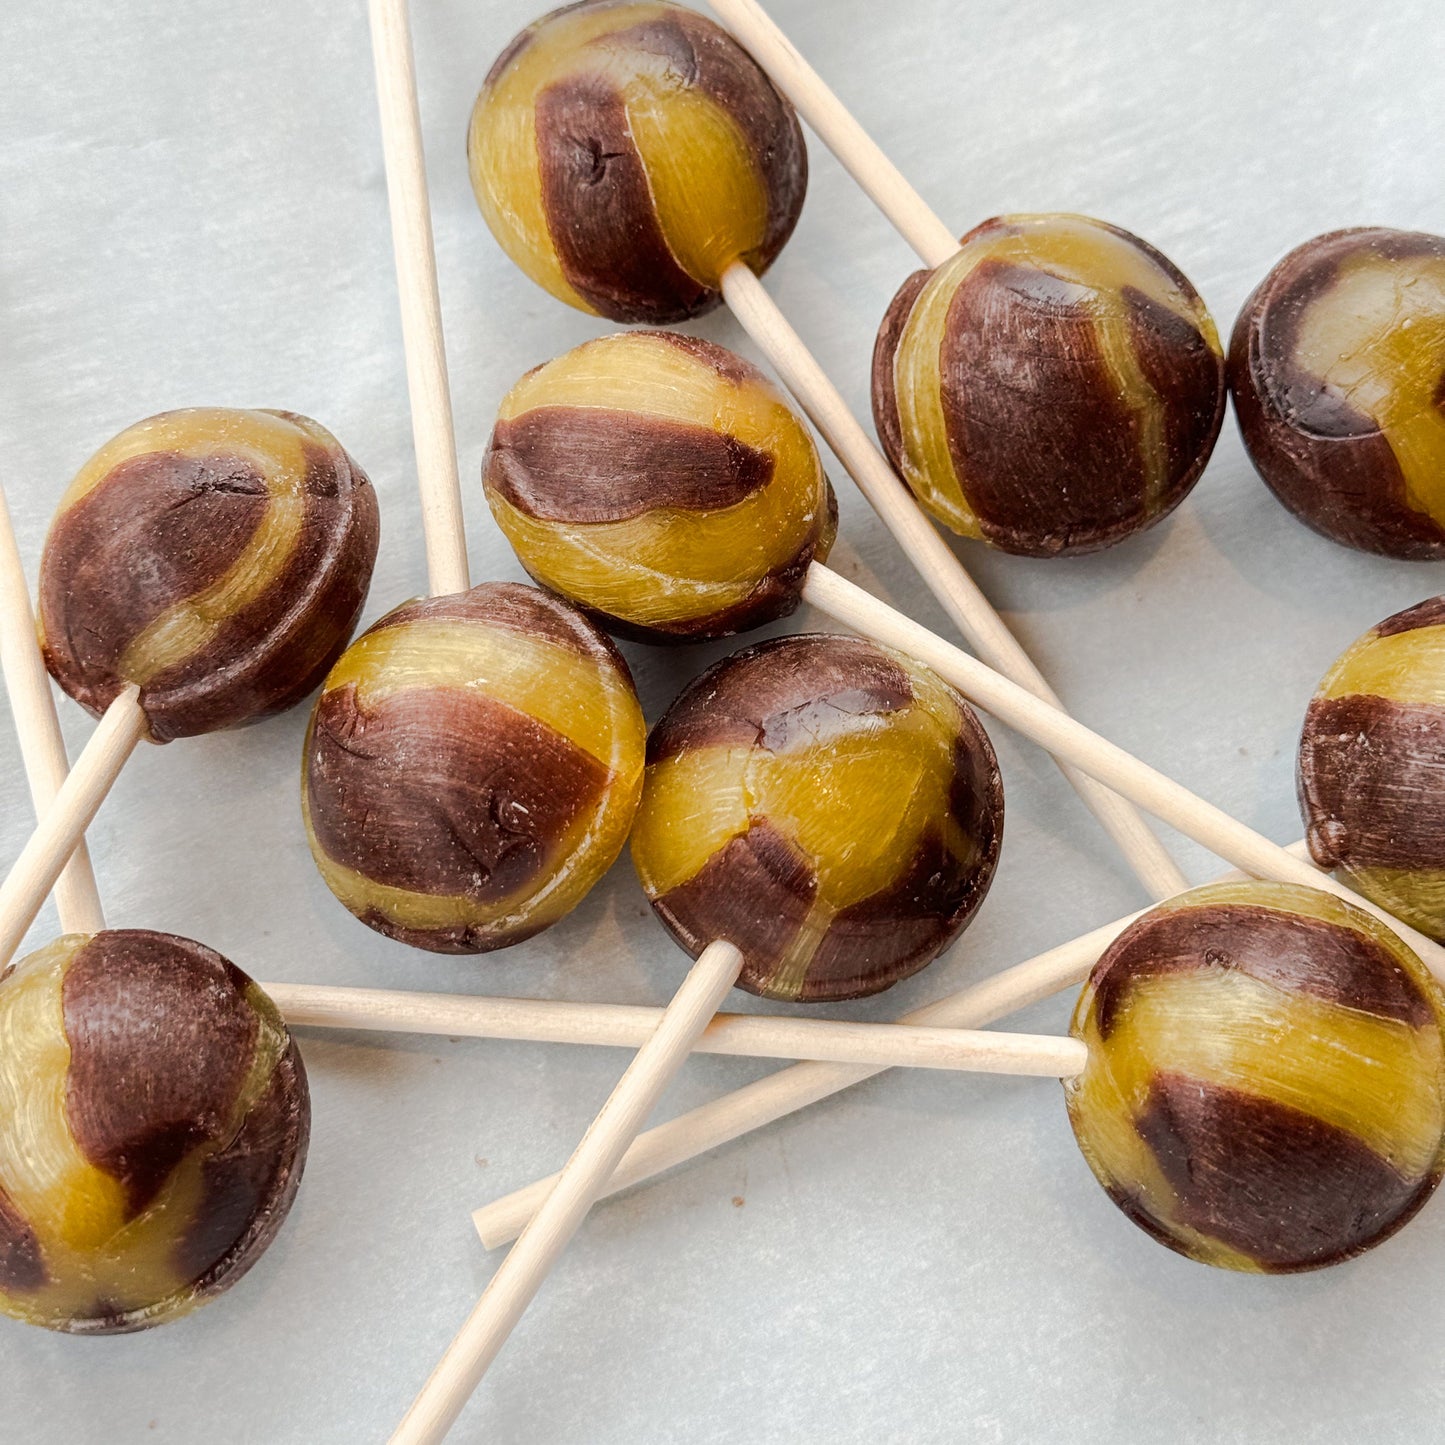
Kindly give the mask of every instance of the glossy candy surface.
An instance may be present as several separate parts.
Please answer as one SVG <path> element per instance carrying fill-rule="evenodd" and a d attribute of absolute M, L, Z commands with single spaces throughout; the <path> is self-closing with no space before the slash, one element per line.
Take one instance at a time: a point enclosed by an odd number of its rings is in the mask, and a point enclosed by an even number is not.
<path fill-rule="evenodd" d="M 1229 363 L 1230 386 L 1243 439 L 1258 473 L 1285 506 L 1311 528 L 1344 545 L 1389 556 L 1425 560 L 1445 557 L 1445 237 L 1379 228 L 1331 232 L 1305 243 L 1281 259 L 1247 301 L 1233 329 Z"/>
<path fill-rule="evenodd" d="M 772 263 L 793 230 L 806 192 L 807 162 L 801 131 L 791 107 L 742 48 L 711 20 L 673 4 L 591 0 L 552 12 L 519 35 L 497 59 L 475 103 L 467 142 L 472 182 L 484 218 L 511 259 L 537 283 L 572 306 L 619 321 L 664 324 L 699 315 L 718 305 L 721 272 L 740 259 L 760 274 Z"/>
<path fill-rule="evenodd" d="M 278 1232 L 300 1182 L 309 1136 L 310 1100 L 302 1061 L 275 1007 L 254 983 L 221 956 L 190 940 L 141 930 L 112 930 L 93 935 L 66 935 L 0 975 L 0 1307 L 21 1321 L 75 1333 L 117 1333 L 165 1323 L 220 1293 L 246 1272 Z"/>
<path fill-rule="evenodd" d="M 579 605 L 609 630 L 652 641 L 726 636 L 793 612 L 809 562 L 826 558 L 836 525 L 834 500 L 809 431 L 772 384 L 744 360 L 709 342 L 662 332 L 632 332 L 592 341 L 527 374 L 504 399 L 484 468 L 485 491 L 494 516 L 529 573 L 539 582 Z"/>
<path fill-rule="evenodd" d="M 541 931 L 574 907 L 613 862 L 627 837 L 641 788 L 646 730 L 629 671 L 610 640 L 567 604 L 521 584 L 488 583 L 460 595 L 409 602 L 386 615 L 352 645 L 327 678 L 312 715 L 303 764 L 303 811 L 313 856 L 328 886 L 356 917 L 386 935 L 433 952 L 476 953 L 509 945 Z"/>
<path fill-rule="evenodd" d="M 633 861 L 655 911 L 681 945 L 694 956 L 714 938 L 731 939 L 747 958 L 740 986 L 771 998 L 808 1001 L 858 997 L 880 991 L 927 965 L 965 927 L 989 890 L 1002 840 L 1003 798 L 996 757 L 977 717 L 959 695 L 921 665 L 857 638 L 802 634 L 766 642 L 722 660 L 684 691 L 651 733 L 644 795 L 632 842 Z"/>
<path fill-rule="evenodd" d="M 933 271 L 920 271 L 905 281 L 884 318 L 874 350 L 872 392 L 875 423 L 889 458 L 925 508 L 956 532 L 1014 553 L 1040 557 L 1102 549 L 1155 523 L 1177 506 L 1201 475 L 1221 426 L 1225 397 L 1222 354 L 1216 328 L 1194 287 L 1165 257 L 1126 231 L 1078 215 L 1008 215 L 987 221 L 962 238 L 960 252 Z"/>
<path fill-rule="evenodd" d="M 314 421 L 288 412 L 197 408 L 153 416 L 119 433 L 86 463 L 60 502 L 43 551 L 39 589 L 39 621 L 48 667 L 62 687 L 90 711 L 101 714 L 126 684 L 137 684 L 154 739 L 161 741 L 230 727 L 285 710 L 313 691 L 347 643 L 366 596 L 378 545 L 379 517 L 373 486 L 332 435 Z"/>
<path fill-rule="evenodd" d="M 1433 938 L 1445 941 L 1445 682 L 1445 598 L 1434 598 L 1385 620 L 1350 647 L 1327 673 L 1307 712 L 1299 748 L 1299 793 L 1312 855 L 1321 867 L 1338 870 L 1355 890 Z"/>
<path fill-rule="evenodd" d="M 1122 1211 L 1162 1243 L 1200 1262 L 1246 1271 L 1289 1272 L 1330 1265 L 1369 1249 L 1403 1225 L 1434 1191 L 1445 1159 L 1445 995 L 1412 951 L 1373 917 L 1317 890 L 1251 881 L 1198 888 L 1152 910 L 1119 937 L 1095 967 L 1076 1008 L 1072 1031 L 1089 1046 L 1088 1067 L 1065 1085 L 1071 1123 L 1087 1163 Z"/>

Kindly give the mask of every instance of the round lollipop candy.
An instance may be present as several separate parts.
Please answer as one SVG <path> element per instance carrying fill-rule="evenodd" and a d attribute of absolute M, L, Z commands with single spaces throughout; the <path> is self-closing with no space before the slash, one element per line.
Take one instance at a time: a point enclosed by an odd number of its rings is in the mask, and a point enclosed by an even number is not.
<path fill-rule="evenodd" d="M 552 12 L 522 33 L 501 54 L 482 88 L 472 118 L 470 157 L 473 182 L 484 217 L 514 262 L 557 296 L 605 316 L 656 322 L 698 313 L 723 298 L 814 423 L 971 644 L 992 665 L 1055 706 L 1058 699 L 854 417 L 757 279 L 790 231 L 805 181 L 803 150 L 794 113 L 744 50 L 715 24 L 675 5 L 594 0 Z M 1087 778 L 1069 777 L 1154 896 L 1164 897 L 1186 885 L 1183 876 L 1137 812 Z"/>
<path fill-rule="evenodd" d="M 669 323 L 700 315 L 720 304 L 723 271 L 740 258 L 759 274 L 773 262 L 795 226 L 807 186 L 806 152 L 795 114 L 751 59 L 709 20 L 673 4 L 588 0 L 552 13 L 521 33 L 498 57 L 476 100 L 467 137 L 473 189 L 488 224 L 514 262 L 556 297 L 580 309 L 623 322 Z"/>
<path fill-rule="evenodd" d="M 66 935 L 0 974 L 0 1035 L 7 1041 L 0 1063 L 0 1311 L 26 1322 L 75 1333 L 118 1333 L 164 1323 L 217 1296 L 244 1274 L 278 1233 L 300 1182 L 309 1134 L 309 1099 L 304 1067 L 275 1007 L 247 977 L 221 956 L 190 940 L 138 929 Z"/>
<path fill-rule="evenodd" d="M 161 414 L 126 429 L 90 458 L 64 496 L 45 543 L 39 586 L 39 622 L 48 666 L 61 686 L 102 720 L 57 806 L 47 814 L 0 892 L 0 960 L 9 958 L 129 754 L 143 737 L 161 742 L 245 723 L 294 705 L 317 685 L 346 644 L 366 595 L 379 539 L 376 496 L 367 478 L 325 428 L 295 413 L 199 408 Z"/>
<path fill-rule="evenodd" d="M 1259 475 L 1286 507 L 1314 530 L 1347 546 L 1402 559 L 1445 558 L 1445 237 L 1380 228 L 1356 228 L 1318 236 L 1287 254 L 1252 293 L 1236 322 L 1230 347 L 1229 380 L 1241 433 Z"/>
<path fill-rule="evenodd" d="M 1089 1166 L 1123 1212 L 1165 1245 L 1202 1262 L 1246 1271 L 1289 1272 L 1326 1266 L 1359 1254 L 1399 1230 L 1434 1192 L 1445 1163 L 1445 996 L 1413 952 L 1367 914 L 1317 891 L 1261 883 L 1207 886 L 1157 908 L 1126 932 L 1097 963 L 1074 1012 L 1073 1032 L 1089 1046 L 1086 1068 L 1066 1084 L 1070 1121 Z"/>
<path fill-rule="evenodd" d="M 630 332 L 589 342 L 524 376 L 503 401 L 483 471 L 486 495 L 495 519 L 534 579 L 583 607 L 610 631 L 654 641 L 720 637 L 766 623 L 794 611 L 809 563 L 826 558 L 836 527 L 836 504 L 807 428 L 759 371 L 718 345 L 665 332 Z"/>
<path fill-rule="evenodd" d="M 474 953 L 506 946 L 540 931 L 574 907 L 615 859 L 629 831 L 641 789 L 646 730 L 627 666 L 610 641 L 572 608 L 528 586 L 493 582 L 459 594 L 407 603 L 385 616 L 351 646 L 327 678 L 312 715 L 303 764 L 303 811 L 313 855 L 329 888 L 360 920 L 393 938 L 437 952 Z"/>
<path fill-rule="evenodd" d="M 1165 257 L 1127 231 L 1078 215 L 1020 215 L 992 218 L 968 233 L 950 259 L 905 281 L 885 316 L 875 347 L 872 378 L 873 414 L 886 453 L 926 510 L 956 532 L 1018 554 L 1043 557 L 1103 549 L 1155 523 L 1179 505 L 1201 475 L 1217 437 L 1224 411 L 1223 359 L 1217 331 L 1196 290 Z"/>
<path fill-rule="evenodd" d="M 1347 649 L 1326 674 L 1306 714 L 1298 756 L 1299 794 L 1312 856 L 1322 868 L 1335 869 L 1360 893 L 1438 941 L 1445 941 L 1445 797 L 1440 786 L 1445 767 L 1445 598 L 1434 598 L 1384 620 Z"/>
<path fill-rule="evenodd" d="M 647 777 L 632 843 L 633 862 L 654 910 L 683 948 L 696 957 L 712 939 L 727 938 L 745 955 L 740 986 L 770 998 L 811 1001 L 859 997 L 883 990 L 928 964 L 967 926 L 989 889 L 1002 841 L 1003 794 L 994 751 L 975 713 L 961 697 L 926 668 L 860 639 L 804 634 L 775 640 L 735 653 L 707 671 L 677 699 L 649 737 Z"/>

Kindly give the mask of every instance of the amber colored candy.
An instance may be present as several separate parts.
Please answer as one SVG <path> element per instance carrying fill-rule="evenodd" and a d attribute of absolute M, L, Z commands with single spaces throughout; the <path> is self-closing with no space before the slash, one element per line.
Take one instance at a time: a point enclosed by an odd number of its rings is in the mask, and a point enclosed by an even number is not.
<path fill-rule="evenodd" d="M 589 0 L 552 12 L 516 37 L 495 62 L 475 103 L 467 142 L 473 188 L 486 222 L 510 258 L 537 283 L 569 305 L 618 321 L 664 324 L 699 315 L 718 305 L 721 273 L 738 260 L 760 274 L 773 262 L 793 230 L 804 198 L 808 169 L 802 134 L 792 108 L 746 52 L 715 23 L 676 4 Z"/>
<path fill-rule="evenodd" d="M 356 917 L 386 935 L 437 953 L 479 953 L 510 945 L 543 930 L 573 908 L 616 859 L 631 827 L 642 783 L 646 729 L 627 666 L 610 641 L 573 608 L 529 586 L 489 582 L 462 594 L 407 603 L 382 618 L 350 647 L 327 678 L 314 710 L 305 746 L 302 789 L 305 824 L 315 861 L 332 892 Z"/>
<path fill-rule="evenodd" d="M 809 563 L 826 557 L 836 526 L 835 504 L 809 431 L 773 385 L 748 363 L 713 343 L 662 332 L 631 332 L 589 342 L 524 376 L 503 402 L 482 474 L 494 518 L 535 580 L 580 606 L 609 630 L 653 642 L 718 637 L 755 627 L 794 611 Z"/>
<path fill-rule="evenodd" d="M 1248 299 L 1233 329 L 1228 376 L 1243 441 L 1261 478 L 1292 513 L 1316 531 L 1349 547 L 1398 558 L 1430 560 L 1445 557 L 1445 237 L 1380 228 L 1357 228 L 1320 235 L 1285 255 Z"/>
<path fill-rule="evenodd" d="M 1438 941 L 1445 941 L 1445 688 L 1445 598 L 1434 598 L 1386 619 L 1351 646 L 1328 671 L 1307 711 L 1298 756 L 1299 795 L 1313 858 L 1323 868 L 1338 869 L 1356 891 Z"/>
<path fill-rule="evenodd" d="M 1002 837 L 1003 795 L 995 754 L 976 715 L 954 690 L 918 663 L 858 638 L 801 634 L 769 641 L 725 658 L 684 691 L 651 733 L 643 798 L 632 840 L 633 863 L 655 911 L 684 949 L 694 956 L 716 938 L 730 939 L 746 956 L 740 986 L 769 998 L 809 1001 L 851 998 L 876 993 L 923 968 L 963 931 L 992 883 Z"/>
<path fill-rule="evenodd" d="M 1072 1032 L 1089 1046 L 1085 1072 L 1065 1083 L 1069 1116 L 1085 1159 L 1113 1200 L 1133 1221 L 1170 1248 L 1204 1263 L 1250 1272 L 1295 1272 L 1337 1263 L 1380 1243 L 1409 1220 L 1436 1188 L 1445 1158 L 1445 995 L 1413 951 L 1373 916 L 1317 889 L 1246 881 L 1195 889 L 1151 910 L 1122 934 L 1095 966 L 1075 1010 Z"/>
<path fill-rule="evenodd" d="M 1012 553 L 1040 557 L 1100 550 L 1156 523 L 1178 505 L 1200 477 L 1219 432 L 1225 405 L 1223 360 L 1216 328 L 1196 290 L 1166 258 L 1129 232 L 1078 215 L 1009 215 L 986 221 L 963 238 L 959 252 L 934 270 L 915 273 L 900 289 L 882 323 L 874 350 L 872 392 L 874 419 L 888 457 L 925 508 L 955 532 Z"/>
<path fill-rule="evenodd" d="M 39 587 L 39 623 L 47 664 L 62 688 L 99 715 L 129 683 L 140 687 L 140 701 L 157 742 L 234 726 L 285 710 L 312 692 L 348 642 L 365 599 L 379 542 L 379 512 L 372 484 L 331 434 L 315 422 L 290 412 L 198 408 L 160 414 L 131 426 L 103 446 L 83 467 L 61 500 L 44 548 Z"/>
<path fill-rule="evenodd" d="M 141 930 L 110 930 L 91 935 L 68 934 L 0 974 L 0 1310 L 21 1321 L 72 1333 L 108 1334 L 143 1329 L 181 1316 L 231 1286 L 255 1263 L 284 1222 L 301 1177 L 309 1138 L 310 1106 L 304 1066 L 278 1012 L 259 987 L 221 956 L 191 940 Z"/>

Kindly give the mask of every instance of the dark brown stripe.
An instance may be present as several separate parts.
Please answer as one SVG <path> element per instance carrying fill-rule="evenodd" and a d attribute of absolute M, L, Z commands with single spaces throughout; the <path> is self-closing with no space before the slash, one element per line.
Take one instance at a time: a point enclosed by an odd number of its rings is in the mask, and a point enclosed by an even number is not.
<path fill-rule="evenodd" d="M 1229 384 L 1243 441 L 1260 476 L 1293 515 L 1324 536 L 1365 551 L 1407 559 L 1430 559 L 1445 556 L 1445 526 L 1408 505 L 1404 478 L 1389 443 L 1375 421 L 1297 360 L 1299 328 L 1309 307 L 1328 304 L 1342 263 L 1365 252 L 1390 260 L 1445 256 L 1445 239 L 1422 234 L 1363 228 L 1318 236 L 1285 256 L 1246 301 L 1232 333 L 1228 367 Z"/>
<path fill-rule="evenodd" d="M 461 895 L 482 905 L 502 901 L 533 884 L 578 816 L 596 808 L 611 778 L 600 762 L 539 721 L 486 696 L 453 688 L 413 688 L 390 696 L 370 711 L 359 708 L 353 686 L 326 692 L 316 707 L 308 746 L 308 804 L 312 828 L 321 847 L 334 861 L 380 884 L 432 896 Z"/>
<path fill-rule="evenodd" d="M 202 1195 L 190 1227 L 177 1243 L 174 1257 L 177 1269 L 198 1296 L 213 1294 L 234 1284 L 257 1260 L 280 1229 L 299 1187 L 309 1146 L 310 1118 L 309 1089 L 302 1059 L 293 1041 L 279 1060 L 267 1089 L 249 1111 L 237 1135 L 202 1165 Z"/>
<path fill-rule="evenodd" d="M 1140 526 L 1145 513 L 1145 476 L 1136 415 L 1124 402 L 1103 357 L 1088 291 L 1037 268 L 985 259 L 964 278 L 950 301 L 939 358 L 945 426 L 953 461 L 985 538 L 1001 549 L 1025 555 L 1048 556 L 1106 545 Z"/>
<path fill-rule="evenodd" d="M 695 958 L 710 942 L 723 937 L 737 945 L 746 960 L 738 986 L 763 995 L 785 952 L 807 916 L 817 891 L 817 879 L 807 859 L 765 819 L 752 819 L 747 833 L 734 839 L 713 855 L 691 879 L 651 901 L 656 912 L 685 950 Z"/>
<path fill-rule="evenodd" d="M 631 672 L 616 645 L 575 606 L 535 587 L 513 582 L 484 582 L 461 594 L 412 600 L 399 606 L 373 624 L 366 635 L 419 622 L 480 624 L 551 642 L 596 663 L 600 671 L 615 670 L 623 687 L 632 690 Z"/>
<path fill-rule="evenodd" d="M 194 1148 L 218 1139 L 232 1115 L 252 1062 L 259 1028 L 257 1016 L 238 988 L 236 971 L 221 956 L 190 940 L 142 930 L 110 930 L 95 935 L 73 956 L 62 983 L 62 1007 L 71 1053 L 66 1105 L 69 1127 L 84 1157 L 126 1187 L 130 1217 L 142 1212 L 179 1164 Z"/>
<path fill-rule="evenodd" d="M 34 1230 L 2 1189 L 0 1189 L 0 1292 L 12 1294 L 32 1293 L 41 1289 L 49 1282 L 40 1244 Z"/>
<path fill-rule="evenodd" d="M 1136 1117 L 1136 1126 L 1178 1199 L 1179 1219 L 1188 1227 L 1247 1256 L 1267 1270 L 1284 1272 L 1322 1267 L 1353 1256 L 1392 1234 L 1415 1214 L 1435 1188 L 1439 1175 L 1408 1180 L 1356 1136 L 1306 1113 L 1249 1094 L 1212 1085 L 1188 1076 L 1156 1074 L 1147 1103 Z M 1177 1247 L 1165 1224 L 1150 1231 Z"/>
<path fill-rule="evenodd" d="M 1372 631 L 1378 637 L 1386 637 L 1428 627 L 1445 625 L 1445 596 L 1436 596 L 1395 614 L 1378 624 Z"/>
<path fill-rule="evenodd" d="M 902 475 L 904 447 L 895 376 L 895 366 L 898 348 L 917 299 L 934 274 L 928 270 L 921 270 L 912 274 L 903 284 L 891 302 L 878 331 L 873 352 L 871 378 L 871 401 L 875 427 L 881 444 L 894 470 Z"/>
<path fill-rule="evenodd" d="M 118 686 L 113 669 L 127 646 L 167 610 L 217 582 L 246 550 L 266 513 L 269 498 L 264 477 L 247 461 L 219 452 L 198 456 L 155 451 L 120 463 L 81 500 L 57 514 L 45 545 L 39 585 L 40 613 L 52 658 L 64 674 L 59 679 L 71 694 Z"/>
<path fill-rule="evenodd" d="M 1132 349 L 1146 381 L 1159 399 L 1164 429 L 1165 477 L 1156 499 L 1146 509 L 1151 522 L 1161 519 L 1181 503 L 1202 475 L 1222 428 L 1227 396 L 1224 360 L 1193 322 L 1133 288 L 1125 287 L 1121 293 L 1129 313 L 1129 333 Z M 1202 312 L 1203 303 L 1190 283 L 1169 261 L 1138 238 L 1130 236 L 1131 244 L 1146 252 L 1184 295 Z"/>
<path fill-rule="evenodd" d="M 1445 868 L 1445 708 L 1397 702 L 1373 695 L 1354 694 L 1334 699 L 1315 699 L 1308 709 L 1300 745 L 1298 773 L 1299 794 L 1311 851 L 1321 868 Z"/>
<path fill-rule="evenodd" d="M 674 260 L 658 220 L 646 174 L 631 135 L 624 102 L 606 79 L 586 74 L 562 78 L 542 91 L 536 102 L 536 131 L 544 213 L 563 274 L 579 295 L 601 315 L 620 322 L 674 323 L 715 308 L 720 295 L 689 276 Z"/>
<path fill-rule="evenodd" d="M 761 247 L 751 258 L 757 270 L 765 270 L 778 255 L 796 225 L 806 193 L 808 170 L 806 147 L 795 112 L 748 53 L 727 32 L 707 18 L 679 7 L 667 16 L 624 30 L 602 42 L 664 57 L 682 86 L 707 97 L 738 126 L 767 195 L 767 230 Z"/>
<path fill-rule="evenodd" d="M 1238 904 L 1201 905 L 1151 913 L 1123 933 L 1098 961 L 1091 979 L 1099 1039 L 1107 1040 L 1133 986 L 1140 981 L 1176 973 L 1233 970 L 1289 993 L 1297 993 L 1420 1028 L 1439 1027 L 1431 1000 L 1385 947 L 1359 930 L 1276 909 Z"/>
<path fill-rule="evenodd" d="M 715 511 L 737 505 L 766 487 L 774 475 L 775 457 L 714 429 L 628 412 L 574 406 L 542 406 L 496 424 L 484 468 L 484 481 L 515 509 L 543 521 L 584 524 L 629 521 L 660 509 Z"/>
<path fill-rule="evenodd" d="M 648 760 L 651 764 L 693 748 L 754 743 L 776 752 L 809 740 L 824 743 L 838 732 L 854 729 L 858 717 L 895 711 L 911 702 L 914 693 L 907 675 L 894 660 L 869 642 L 833 634 L 801 634 L 769 641 L 740 651 L 714 665 L 680 695 L 649 736 Z"/>
<path fill-rule="evenodd" d="M 316 689 L 347 646 L 366 600 L 379 543 L 379 508 L 370 480 L 338 446 L 329 450 L 308 441 L 305 508 L 302 537 L 287 566 L 259 599 L 227 620 L 202 653 L 156 676 L 143 691 L 142 700 L 156 737 L 163 740 L 209 732 L 273 716 L 297 704 Z"/>

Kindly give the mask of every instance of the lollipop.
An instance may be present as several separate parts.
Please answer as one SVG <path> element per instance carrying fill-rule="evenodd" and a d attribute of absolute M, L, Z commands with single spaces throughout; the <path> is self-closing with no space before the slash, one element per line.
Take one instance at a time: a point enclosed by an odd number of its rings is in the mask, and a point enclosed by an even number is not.
<path fill-rule="evenodd" d="M 303 811 L 313 855 L 329 888 L 359 919 L 391 937 L 437 952 L 474 954 L 529 938 L 572 909 L 616 858 L 630 828 L 641 788 L 645 727 L 626 664 L 605 636 L 567 605 L 523 585 L 496 583 L 397 607 L 355 642 L 328 676 L 312 715 L 303 764 Z"/>
<path fill-rule="evenodd" d="M 504 249 L 524 271 L 561 299 L 609 317 L 657 322 L 706 311 L 721 295 L 807 412 L 964 635 L 989 663 L 1057 706 L 1059 701 L 886 462 L 757 279 L 785 240 L 802 197 L 805 171 L 796 117 L 753 60 L 717 25 L 675 5 L 591 0 L 553 12 L 527 29 L 504 50 L 486 78 L 473 111 L 469 152 L 473 184 L 484 216 Z M 1183 876 L 1137 813 L 1084 777 L 1069 776 L 1154 896 L 1165 897 L 1184 886 Z M 540 543 L 518 546 L 525 559 L 541 554 Z"/>
<path fill-rule="evenodd" d="M 496 60 L 475 103 L 467 140 L 472 182 L 482 214 L 510 257 L 537 283 L 568 304 L 619 322 L 671 323 L 700 315 L 720 304 L 722 272 L 740 258 L 759 274 L 772 264 L 796 225 L 807 187 L 806 151 L 796 116 L 755 64 L 710 21 L 672 4 L 590 0 L 555 12 L 523 31 Z M 707 177 L 707 202 L 698 197 L 698 177 Z"/>
<path fill-rule="evenodd" d="M 570 598 L 612 631 L 653 641 L 721 637 L 791 614 L 810 561 L 825 559 L 836 528 L 836 505 L 808 430 L 761 373 L 731 353 L 708 342 L 661 332 L 632 332 L 590 342 L 524 376 L 503 401 L 483 472 L 488 504 L 526 569 L 542 584 Z"/>
<path fill-rule="evenodd" d="M 332 436 L 316 423 L 292 413 L 205 408 L 161 414 L 125 430 L 99 451 L 76 477 L 57 511 L 42 558 L 39 615 L 47 663 L 60 685 L 103 720 L 55 808 L 48 813 L 0 893 L 0 959 L 8 959 L 128 755 L 144 736 L 161 742 L 243 723 L 290 707 L 316 686 L 346 643 L 365 597 L 378 544 L 378 512 L 372 485 Z"/>
<path fill-rule="evenodd" d="M 1379 228 L 1358 228 L 1321 235 L 1285 255 L 1251 295 L 1236 322 L 1230 348 L 1230 385 L 1244 443 L 1261 477 L 1284 505 L 1315 531 L 1359 550 L 1408 559 L 1445 558 L 1445 306 L 1445 237 Z"/>
<path fill-rule="evenodd" d="M 1386 619 L 1351 646 L 1328 671 L 1308 709 L 1299 748 L 1299 793 L 1313 857 L 1322 868 L 1338 869 L 1354 889 L 1438 941 L 1445 941 L 1445 805 L 1439 783 L 1445 760 L 1445 598 L 1435 598 Z"/>
<path fill-rule="evenodd" d="M 779 639 L 734 654 L 707 671 L 680 696 L 650 734 L 644 799 L 632 841 L 633 859 L 645 892 L 670 933 L 694 957 L 712 938 L 727 938 L 744 952 L 742 987 L 771 998 L 813 1001 L 858 997 L 880 991 L 925 966 L 961 933 L 987 895 L 1002 839 L 1003 793 L 993 748 L 971 707 L 925 668 L 859 639 L 807 634 Z"/>
<path fill-rule="evenodd" d="M 0 1032 L 7 1040 L 0 1095 L 0 1310 L 26 1322 L 78 1333 L 117 1333 L 164 1323 L 213 1298 L 244 1275 L 279 1231 L 300 1181 L 310 1126 L 305 1069 L 274 1007 L 249 979 L 219 954 L 186 939 L 138 929 L 63 936 L 0 975 Z"/>
<path fill-rule="evenodd" d="M 1069 1117 L 1087 1164 L 1121 1209 L 1162 1243 L 1206 1264 L 1251 1271 L 1292 1272 L 1340 1262 L 1384 1241 L 1407 1221 L 1432 1194 L 1445 1164 L 1445 995 L 1415 953 L 1364 912 L 1313 888 L 1236 881 L 1197 889 L 1080 942 L 1059 964 L 1041 959 L 1014 972 L 1056 988 L 1080 979 L 1079 956 L 1112 932 L 1115 938 L 1089 974 L 1067 1039 L 1052 1042 L 1050 1071 L 1064 1078 Z M 612 1190 L 690 1154 L 672 1150 L 678 1135 L 700 1148 L 698 1111 L 640 1137 L 608 1187 Z M 503 1243 L 528 1219 L 552 1181 L 543 1181 L 476 1214 L 487 1244 Z M 794 1068 L 793 1107 L 858 1080 L 860 1071 Z M 730 1138 L 754 1122 L 735 1096 L 714 1109 L 731 1120 Z M 914 1016 L 959 1018 L 964 995 Z M 1004 976 L 970 991 L 997 1008 Z M 973 1012 L 974 1023 L 992 1016 L 984 1005 Z"/>
<path fill-rule="evenodd" d="M 1142 1228 L 1168 1246 L 1205 1263 L 1249 1271 L 1290 1272 L 1332 1264 L 1366 1250 L 1397 1231 L 1429 1199 L 1445 1166 L 1445 996 L 1414 954 L 1369 915 L 1313 890 L 1251 883 L 1206 887 L 1156 909 L 1115 943 L 1096 966 L 1074 1012 L 1073 1033 L 1088 1045 L 1088 1065 L 1066 1085 L 1070 1119 L 1086 1161 L 1116 1204 Z"/>
<path fill-rule="evenodd" d="M 1225 410 L 1223 359 L 1215 327 L 1193 287 L 1165 257 L 1127 231 L 1076 215 L 1006 216 L 987 221 L 958 242 L 754 0 L 720 0 L 714 7 L 929 268 L 905 281 L 883 321 L 873 356 L 874 421 L 891 459 L 927 511 L 956 531 L 1017 554 L 1051 556 L 1105 548 L 1157 522 L 1179 503 L 1203 473 Z"/>
<path fill-rule="evenodd" d="M 969 231 L 949 261 L 909 278 L 894 298 L 877 337 L 872 372 L 873 417 L 890 460 L 927 510 L 957 533 L 1014 553 L 1042 557 L 1099 550 L 1154 524 L 1178 506 L 1204 471 L 1224 413 L 1223 360 L 1215 326 L 1193 286 L 1166 258 L 1127 231 L 1078 215 L 996 217 Z"/>

